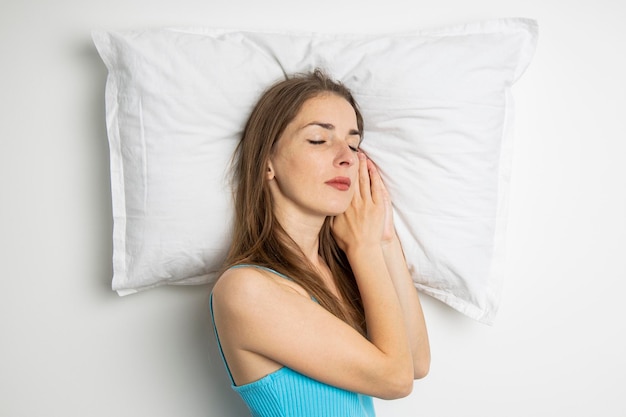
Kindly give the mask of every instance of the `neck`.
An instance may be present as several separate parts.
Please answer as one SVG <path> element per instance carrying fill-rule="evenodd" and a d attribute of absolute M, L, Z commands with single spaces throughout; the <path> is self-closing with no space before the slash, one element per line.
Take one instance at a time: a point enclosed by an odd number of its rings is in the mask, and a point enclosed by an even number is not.
<path fill-rule="evenodd" d="M 320 242 L 319 237 L 321 229 L 326 219 L 326 216 L 313 213 L 305 214 L 300 211 L 280 210 L 276 205 L 274 211 L 277 220 L 285 231 L 301 250 L 306 258 L 317 272 L 320 278 L 327 288 L 330 291 L 340 300 L 341 296 L 328 266 L 319 254 L 319 248 Z"/>
<path fill-rule="evenodd" d="M 325 216 L 313 215 L 307 216 L 300 213 L 296 215 L 277 208 L 275 211 L 275 216 L 283 228 L 290 237 L 297 245 L 311 263 L 315 266 L 319 266 L 319 234 L 322 226 L 325 220 Z"/>

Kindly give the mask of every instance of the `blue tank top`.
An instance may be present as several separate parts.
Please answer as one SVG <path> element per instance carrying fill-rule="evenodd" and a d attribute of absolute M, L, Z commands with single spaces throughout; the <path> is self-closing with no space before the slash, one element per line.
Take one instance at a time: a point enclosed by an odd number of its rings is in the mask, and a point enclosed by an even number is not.
<path fill-rule="evenodd" d="M 287 367 L 283 367 L 253 382 L 239 386 L 236 385 L 224 356 L 213 317 L 212 294 L 209 301 L 213 325 L 219 350 L 232 384 L 232 389 L 239 394 L 248 407 L 254 417 L 375 417 L 372 397 L 348 391 L 314 380 Z M 271 269 L 256 265 L 243 264 L 232 267 L 252 267 L 266 270 L 289 280 L 290 278 Z"/>

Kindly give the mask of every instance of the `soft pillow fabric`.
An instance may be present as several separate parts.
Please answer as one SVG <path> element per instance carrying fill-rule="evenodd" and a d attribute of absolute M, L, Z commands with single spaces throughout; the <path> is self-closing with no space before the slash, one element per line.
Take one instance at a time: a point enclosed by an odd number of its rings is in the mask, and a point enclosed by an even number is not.
<path fill-rule="evenodd" d="M 416 287 L 468 316 L 485 323 L 492 323 L 500 299 L 507 196 L 511 156 L 512 85 L 528 66 L 536 44 L 537 26 L 533 20 L 510 18 L 411 33 L 366 35 L 266 32 L 205 29 L 166 29 L 120 32 L 93 32 L 94 42 L 109 72 L 106 88 L 106 112 L 110 151 L 114 225 L 113 288 L 121 295 L 164 284 L 196 284 L 214 281 L 228 248 L 232 207 L 228 168 L 232 154 L 248 116 L 258 97 L 269 85 L 289 74 L 321 68 L 350 87 L 361 107 L 365 121 L 363 148 L 380 167 L 394 204 L 396 225 Z"/>

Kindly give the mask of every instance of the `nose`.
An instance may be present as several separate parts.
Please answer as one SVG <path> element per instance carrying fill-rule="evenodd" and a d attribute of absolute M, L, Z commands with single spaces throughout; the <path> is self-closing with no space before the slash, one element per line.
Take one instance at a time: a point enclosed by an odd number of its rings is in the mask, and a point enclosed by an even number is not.
<path fill-rule="evenodd" d="M 357 155 L 355 151 L 346 143 L 340 143 L 338 146 L 337 155 L 336 153 L 335 163 L 340 166 L 351 166 L 355 164 L 357 159 Z"/>

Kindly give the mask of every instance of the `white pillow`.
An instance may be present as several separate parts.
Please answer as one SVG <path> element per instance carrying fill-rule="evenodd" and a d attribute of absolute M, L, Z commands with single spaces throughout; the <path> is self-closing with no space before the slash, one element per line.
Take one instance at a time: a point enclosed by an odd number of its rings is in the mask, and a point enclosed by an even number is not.
<path fill-rule="evenodd" d="M 93 39 L 109 73 L 106 88 L 106 112 L 110 151 L 114 225 L 113 288 L 121 295 L 163 284 L 196 284 L 214 281 L 229 244 L 232 204 L 226 169 L 247 117 L 264 88 L 288 74 L 322 68 L 351 88 L 366 120 L 363 148 L 380 167 L 394 203 L 396 224 L 416 287 L 476 320 L 491 324 L 499 303 L 511 151 L 512 100 L 510 88 L 528 66 L 536 45 L 537 25 L 532 19 L 511 18 L 409 33 L 366 35 L 238 31 L 207 29 L 166 29 L 120 32 L 93 32 Z"/>

